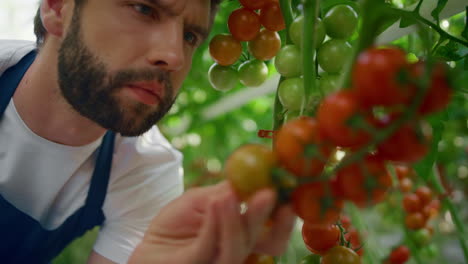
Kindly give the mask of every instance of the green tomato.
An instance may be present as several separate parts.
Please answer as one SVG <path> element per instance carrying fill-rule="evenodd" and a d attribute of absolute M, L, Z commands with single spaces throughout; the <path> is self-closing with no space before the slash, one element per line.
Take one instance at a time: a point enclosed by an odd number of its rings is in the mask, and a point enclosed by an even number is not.
<path fill-rule="evenodd" d="M 278 96 L 281 103 L 286 109 L 294 111 L 301 110 L 302 100 L 305 96 L 303 79 L 298 77 L 294 77 L 296 78 L 291 78 L 283 80 L 280 84 L 278 90 Z"/>
<path fill-rule="evenodd" d="M 237 84 L 239 80 L 237 71 L 229 66 L 222 66 L 216 63 L 214 63 L 210 68 L 208 73 L 209 81 L 212 86 L 215 90 L 222 91 L 227 91 L 234 88 Z"/>
<path fill-rule="evenodd" d="M 357 27 L 358 21 L 358 16 L 354 9 L 348 5 L 341 4 L 333 7 L 327 12 L 323 19 L 326 31 L 328 36 L 332 38 L 345 39 L 349 38 L 355 31 Z"/>
<path fill-rule="evenodd" d="M 256 59 L 252 59 L 241 64 L 238 69 L 240 82 L 246 86 L 253 87 L 257 87 L 264 83 L 268 76 L 268 68 L 264 62 Z"/>
<path fill-rule="evenodd" d="M 287 77 L 299 77 L 302 73 L 302 64 L 301 53 L 299 47 L 295 45 L 286 45 L 280 50 L 276 56 L 275 61 L 275 66 L 277 70 L 282 76 Z"/>
<path fill-rule="evenodd" d="M 302 48 L 303 24 L 304 19 L 303 16 L 299 16 L 294 20 L 289 29 L 289 34 L 292 41 L 295 45 L 297 45 Z M 317 18 L 315 26 L 315 29 L 317 33 L 317 38 L 315 48 L 319 47 L 322 42 L 324 41 L 326 33 L 325 28 L 321 19 Z"/>
<path fill-rule="evenodd" d="M 431 240 L 431 235 L 429 231 L 427 229 L 423 228 L 424 229 L 420 229 L 412 233 L 412 235 L 413 239 L 418 246 L 423 246 L 428 244 Z"/>
<path fill-rule="evenodd" d="M 339 73 L 342 69 L 344 65 L 348 60 L 352 52 L 352 48 L 350 44 L 344 40 L 336 39 L 330 39 L 323 44 L 318 50 L 317 59 L 320 66 L 324 71 L 331 73 Z"/>
<path fill-rule="evenodd" d="M 295 110 L 297 111 L 288 110 L 284 115 L 284 119 L 283 122 L 286 123 L 299 117 L 300 115 L 300 111 Z"/>
<path fill-rule="evenodd" d="M 307 256 L 306 255 L 303 259 L 302 257 L 300 264 L 320 264 L 321 258 L 319 255 L 312 254 Z"/>
<path fill-rule="evenodd" d="M 439 256 L 440 252 L 438 247 L 433 243 L 430 244 L 426 246 L 421 249 L 421 255 L 429 259 L 433 259 Z"/>
<path fill-rule="evenodd" d="M 321 77 L 319 81 L 319 86 L 322 91 L 326 94 L 328 94 L 336 91 L 340 89 L 339 85 L 341 75 L 340 74 L 336 74 L 326 73 L 326 72 L 321 75 Z"/>

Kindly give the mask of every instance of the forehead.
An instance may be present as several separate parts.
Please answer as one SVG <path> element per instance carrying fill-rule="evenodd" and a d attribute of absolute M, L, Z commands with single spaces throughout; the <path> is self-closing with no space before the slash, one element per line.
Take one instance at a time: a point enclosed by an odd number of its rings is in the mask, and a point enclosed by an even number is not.
<path fill-rule="evenodd" d="M 173 16 L 183 16 L 189 19 L 196 19 L 202 21 L 209 21 L 210 14 L 211 10 L 211 0 L 141 0 L 143 1 L 152 4 L 161 8 L 169 14 Z"/>

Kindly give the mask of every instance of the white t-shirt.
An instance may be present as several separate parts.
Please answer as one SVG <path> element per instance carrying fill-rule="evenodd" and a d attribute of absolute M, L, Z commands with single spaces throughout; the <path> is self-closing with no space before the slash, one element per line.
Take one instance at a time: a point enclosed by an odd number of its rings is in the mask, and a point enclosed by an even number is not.
<path fill-rule="evenodd" d="M 74 147 L 58 144 L 40 137 L 30 130 L 16 111 L 13 100 L 12 99 L 0 121 L 0 194 L 13 205 L 39 222 L 45 229 L 55 229 L 84 204 L 87 196 L 92 173 L 94 169 L 93 163 L 96 157 L 102 138 L 86 146 Z M 133 250 L 140 241 L 149 223 L 163 206 L 183 192 L 182 156 L 161 134 L 158 128 L 155 126 L 141 137 L 128 137 L 116 136 L 113 160 L 107 195 L 103 207 L 105 220 L 93 249 L 105 257 L 117 263 L 126 263 Z M 0 41 L 0 75 L 5 69 L 1 68 L 3 62 L 12 60 L 1 53 L 3 41 Z M 18 62 L 22 56 L 13 60 Z"/>

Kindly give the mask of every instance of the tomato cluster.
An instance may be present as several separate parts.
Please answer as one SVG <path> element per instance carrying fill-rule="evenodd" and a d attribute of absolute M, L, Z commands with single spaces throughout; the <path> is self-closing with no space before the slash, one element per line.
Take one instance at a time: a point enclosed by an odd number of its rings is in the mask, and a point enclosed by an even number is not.
<path fill-rule="evenodd" d="M 229 34 L 218 34 L 210 41 L 209 50 L 211 56 L 215 62 L 209 70 L 209 78 L 210 82 L 215 89 L 222 91 L 233 89 L 239 80 L 243 85 L 254 87 L 261 85 L 266 79 L 268 75 L 268 68 L 265 62 L 274 58 L 281 47 L 281 40 L 277 31 L 283 30 L 285 26 L 278 0 L 240 0 L 242 7 L 231 12 L 228 21 Z M 241 63 L 236 70 L 233 65 L 239 60 L 243 52 L 242 42 L 247 42 L 247 47 L 248 53 L 252 55 L 254 59 L 249 59 Z"/>

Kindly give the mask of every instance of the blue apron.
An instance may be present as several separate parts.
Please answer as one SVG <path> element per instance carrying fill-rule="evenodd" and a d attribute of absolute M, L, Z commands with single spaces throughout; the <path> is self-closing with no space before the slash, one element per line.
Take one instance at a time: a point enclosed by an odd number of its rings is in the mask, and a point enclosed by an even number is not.
<path fill-rule="evenodd" d="M 103 138 L 99 151 L 85 204 L 73 214 L 60 226 L 53 230 L 45 230 L 39 222 L 16 208 L 0 195 L 0 263 L 11 263 L 17 264 L 26 263 L 48 263 L 55 257 L 72 241 L 94 227 L 102 224 L 105 218 L 102 209 L 106 194 L 111 167 L 115 133 L 108 131 Z M 16 65 L 8 69 L 0 78 L 0 120 L 24 74 L 35 59 L 36 53 L 35 50 L 26 56 Z"/>

